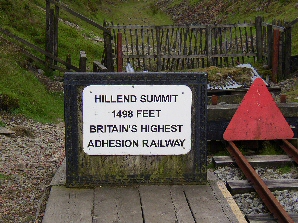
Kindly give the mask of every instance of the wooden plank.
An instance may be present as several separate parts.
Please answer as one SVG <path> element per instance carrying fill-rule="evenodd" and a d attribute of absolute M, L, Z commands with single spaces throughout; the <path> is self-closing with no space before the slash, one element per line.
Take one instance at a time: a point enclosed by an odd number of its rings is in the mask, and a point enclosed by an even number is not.
<path fill-rule="evenodd" d="M 59 29 L 58 25 L 59 21 L 59 6 L 55 5 L 54 23 L 54 42 L 53 40 L 54 44 L 53 46 L 54 54 L 57 58 L 58 56 L 58 35 Z M 54 61 L 54 65 L 57 65 L 57 61 Z M 57 0 L 58 2 L 61 0 Z"/>
<path fill-rule="evenodd" d="M 0 125 L 0 134 L 3 134 L 5 135 L 8 134 L 6 135 L 13 134 L 15 133 L 15 131 L 13 131 L 4 127 L 1 127 Z"/>
<path fill-rule="evenodd" d="M 179 59 L 193 59 L 206 58 L 208 57 L 204 54 L 199 54 L 197 55 L 161 55 L 160 58 L 169 59 L 174 59 L 172 58 Z M 246 57 L 252 56 L 256 56 L 256 54 L 255 53 L 251 53 L 243 54 L 239 53 L 241 54 L 214 54 L 209 57 L 212 58 L 216 58 L 221 57 L 225 58 L 232 57 L 237 57 L 248 56 Z M 156 55 L 123 55 L 123 58 L 156 58 Z"/>
<path fill-rule="evenodd" d="M 150 29 L 155 29 L 156 27 L 157 26 L 151 25 L 147 26 L 137 25 L 119 25 L 111 26 L 109 25 L 105 27 L 109 29 L 143 29 L 141 28 Z M 244 27 L 254 27 L 255 25 L 255 23 L 254 23 L 250 22 L 252 23 L 247 23 L 229 24 L 215 24 L 217 25 L 212 24 L 208 24 L 208 26 L 225 28 Z M 172 29 L 172 28 L 176 29 L 185 28 L 185 25 L 165 25 L 161 26 L 158 26 L 162 29 Z M 193 29 L 205 29 L 207 26 L 206 24 L 202 24 L 198 25 L 191 25 L 187 26 L 188 28 Z M 281 28 L 283 28 L 282 26 Z"/>
<path fill-rule="evenodd" d="M 269 69 L 273 68 L 272 67 L 273 55 L 273 32 L 272 25 L 267 25 L 267 44 L 268 42 L 267 47 L 267 62 L 268 60 L 267 64 Z"/>
<path fill-rule="evenodd" d="M 274 30 L 273 33 L 273 52 L 272 69 L 272 81 L 275 83 L 277 83 L 278 79 L 279 57 L 279 48 L 280 42 L 279 44 L 280 36 L 280 31 L 278 30 Z"/>
<path fill-rule="evenodd" d="M 74 16 L 81 19 L 82 20 L 105 32 L 110 33 L 110 31 L 103 26 L 90 19 L 79 13 L 78 13 L 71 9 L 67 6 L 59 1 L 50 0 L 48 0 L 52 3 L 68 12 Z"/>
<path fill-rule="evenodd" d="M 156 29 L 156 41 L 157 45 L 156 43 L 157 57 L 157 72 L 160 72 L 161 70 L 161 44 L 160 27 L 157 26 Z"/>
<path fill-rule="evenodd" d="M 93 189 L 81 189 L 67 188 L 63 186 L 52 186 L 50 194 L 49 199 L 47 203 L 45 214 L 43 218 L 43 223 L 62 222 L 71 222 L 75 223 L 86 222 L 92 222 L 92 213 L 91 213 L 93 206 Z"/>
<path fill-rule="evenodd" d="M 139 38 L 138 31 L 136 28 L 135 33 L 135 39 L 136 43 L 135 41 L 136 50 L 136 54 L 139 55 L 140 54 L 139 47 Z M 140 68 L 140 58 L 138 58 L 137 61 L 137 68 Z"/>
<path fill-rule="evenodd" d="M 50 7 L 51 9 L 50 1 L 48 0 L 46 0 L 46 33 L 45 33 L 46 35 L 45 40 L 46 42 L 45 51 L 51 53 L 51 47 L 50 40 L 51 42 L 50 31 L 51 31 L 50 26 Z M 45 60 L 48 63 L 52 62 L 51 61 L 51 59 L 47 56 L 46 55 Z"/>
<path fill-rule="evenodd" d="M 106 67 L 99 62 L 97 61 L 93 61 L 93 72 L 107 72 L 108 70 Z"/>
<path fill-rule="evenodd" d="M 265 183 L 271 191 L 278 190 L 297 190 L 298 188 L 298 179 L 275 179 L 271 180 L 264 180 Z M 246 193 L 254 191 L 254 189 L 252 185 L 246 180 L 230 180 L 226 182 L 227 186 L 227 187 L 231 194 L 235 194 Z"/>
<path fill-rule="evenodd" d="M 275 223 L 277 222 L 271 214 L 248 214 L 250 215 L 246 215 L 245 217 L 249 223 Z M 298 214 L 296 213 L 289 213 L 290 217 L 296 222 L 298 222 Z"/>
<path fill-rule="evenodd" d="M 87 57 L 85 51 L 80 51 L 80 55 L 79 66 L 81 72 L 86 72 L 87 66 Z"/>
<path fill-rule="evenodd" d="M 270 166 L 274 167 L 284 165 L 290 164 L 294 163 L 294 161 L 286 155 L 255 155 L 253 156 L 246 156 L 246 157 L 251 165 L 255 167 L 258 166 Z M 237 164 L 232 160 L 233 159 L 229 156 L 214 156 L 212 159 L 212 161 L 216 167 L 222 166 L 235 165 Z"/>
<path fill-rule="evenodd" d="M 170 188 L 170 186 L 166 186 L 164 185 L 160 186 L 156 185 L 152 185 L 150 186 L 140 186 L 139 190 L 140 192 L 141 199 L 144 217 L 144 222 L 176 222 L 176 219 L 174 207 L 172 203 Z"/>
<path fill-rule="evenodd" d="M 123 50 L 122 45 L 122 34 L 123 33 L 119 32 L 117 34 L 117 72 L 122 72 L 123 70 L 123 53 L 122 48 Z"/>
<path fill-rule="evenodd" d="M 290 26 L 286 28 L 284 34 L 285 34 L 284 43 L 284 70 L 285 78 L 289 78 L 290 73 L 291 73 L 290 69 L 290 65 L 292 49 L 292 27 Z"/>
<path fill-rule="evenodd" d="M 52 59 L 57 61 L 62 64 L 71 68 L 73 70 L 78 71 L 80 70 L 76 67 L 72 65 L 67 63 L 61 59 L 46 51 L 38 47 L 23 39 L 13 34 L 7 30 L 0 27 L 0 32 L 1 32 L 6 35 L 29 47 L 35 50 L 36 50 L 41 53 Z"/>
<path fill-rule="evenodd" d="M 112 72 L 114 71 L 113 58 L 113 54 L 112 41 L 112 37 L 110 31 L 109 32 L 105 32 L 103 33 L 104 39 L 104 44 L 105 58 L 104 60 L 105 64 L 104 64 L 110 72 Z"/>
<path fill-rule="evenodd" d="M 132 29 L 129 29 L 130 36 L 130 40 L 131 54 L 134 55 L 134 51 L 133 36 Z M 132 61 L 130 61 L 130 62 L 132 66 L 133 68 L 134 66 L 134 58 L 138 58 L 136 57 L 132 57 Z"/>
<path fill-rule="evenodd" d="M 170 192 L 172 200 L 172 204 L 173 204 L 176 217 L 176 222 L 179 222 L 184 223 L 182 222 L 188 223 L 195 222 L 190 209 L 189 208 L 185 195 L 184 191 L 183 186 L 179 186 L 175 185 L 170 187 Z"/>
<path fill-rule="evenodd" d="M 227 217 L 223 211 L 222 207 L 219 200 L 215 197 L 214 193 L 210 193 L 211 187 L 210 189 L 210 185 L 186 185 L 185 184 L 184 189 L 188 203 L 189 206 L 195 219 L 195 222 L 203 223 L 218 222 L 230 222 L 227 218 Z"/>
<path fill-rule="evenodd" d="M 138 223 L 143 222 L 141 205 L 140 200 L 139 191 L 138 193 L 138 188 L 134 187 L 100 187 L 95 189 L 94 208 L 93 223 L 119 222 L 123 222 Z"/>
<path fill-rule="evenodd" d="M 212 50 L 212 39 L 211 26 L 207 26 L 206 33 L 206 42 L 207 40 L 206 44 L 207 50 L 206 48 L 207 58 L 207 66 L 211 66 L 212 64 L 211 60 Z"/>
<path fill-rule="evenodd" d="M 255 21 L 256 27 L 256 39 L 257 55 L 257 60 L 260 61 L 262 60 L 263 47 L 262 38 L 262 17 L 258 16 Z"/>

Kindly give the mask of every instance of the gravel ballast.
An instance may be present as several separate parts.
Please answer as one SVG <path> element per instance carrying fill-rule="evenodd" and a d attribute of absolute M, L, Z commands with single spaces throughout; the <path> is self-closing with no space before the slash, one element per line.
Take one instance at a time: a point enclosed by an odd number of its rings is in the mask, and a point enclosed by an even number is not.
<path fill-rule="evenodd" d="M 255 192 L 250 193 L 236 194 L 233 197 L 243 214 L 251 214 L 268 213 L 268 211 L 261 200 Z M 277 190 L 273 192 L 274 195 L 280 202 L 286 211 L 293 213 L 298 213 L 298 191 L 293 190 L 289 190 L 277 191 Z M 261 168 L 257 167 L 259 168 L 255 168 L 256 172 L 260 175 L 263 180 L 268 179 L 298 179 L 298 167 L 292 167 L 290 171 L 286 173 L 280 173 L 279 169 L 265 168 Z M 245 177 L 239 168 L 231 167 L 222 167 L 214 170 L 215 175 L 219 178 L 219 180 L 225 181 L 232 180 L 241 180 L 245 179 Z"/>
<path fill-rule="evenodd" d="M 41 222 L 44 207 L 49 189 L 49 185 L 54 174 L 64 158 L 64 123 L 54 124 L 42 124 L 20 116 L 14 116 L 5 114 L 1 114 L 1 122 L 5 124 L 5 128 L 12 130 L 16 133 L 12 134 L 0 135 L 0 217 L 0 222 Z"/>

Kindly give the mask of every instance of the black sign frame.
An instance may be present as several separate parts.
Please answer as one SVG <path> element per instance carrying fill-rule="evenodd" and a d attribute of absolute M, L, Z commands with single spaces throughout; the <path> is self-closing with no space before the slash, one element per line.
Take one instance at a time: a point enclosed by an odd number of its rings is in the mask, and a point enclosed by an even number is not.
<path fill-rule="evenodd" d="M 67 72 L 64 78 L 65 116 L 65 140 L 66 162 L 66 185 L 69 187 L 90 187 L 106 184 L 183 184 L 205 184 L 207 181 L 207 141 L 206 137 L 207 133 L 207 73 L 177 72 L 163 73 L 157 72 L 123 73 L 107 72 L 109 73 Z M 192 138 L 192 148 L 188 155 L 154 156 L 150 156 L 138 155 L 142 162 L 156 162 L 156 166 L 162 166 L 164 171 L 159 175 L 155 175 L 156 169 L 150 172 L 150 168 L 143 168 L 141 172 L 135 173 L 123 172 L 123 167 L 119 166 L 123 159 L 133 159 L 138 156 L 132 155 L 123 157 L 117 156 L 96 156 L 91 158 L 84 154 L 82 146 L 82 92 L 84 88 L 90 85 L 184 85 L 189 86 L 192 91 Z M 181 166 L 186 165 L 182 169 L 182 174 L 178 171 L 167 174 L 171 169 L 171 164 L 175 165 L 177 161 Z M 110 170 L 99 173 L 102 169 L 109 166 Z M 113 161 L 116 169 L 122 168 L 121 172 L 113 170 Z M 88 171 L 95 168 L 94 172 Z"/>

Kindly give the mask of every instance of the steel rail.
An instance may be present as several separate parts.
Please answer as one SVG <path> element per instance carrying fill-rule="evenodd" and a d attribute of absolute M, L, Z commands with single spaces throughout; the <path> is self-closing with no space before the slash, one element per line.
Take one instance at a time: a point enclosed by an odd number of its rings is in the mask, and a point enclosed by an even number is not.
<path fill-rule="evenodd" d="M 288 154 L 290 158 L 296 162 L 298 165 L 298 149 L 293 146 L 288 140 L 284 139 L 282 139 L 282 144 L 280 144 L 280 147 Z"/>
<path fill-rule="evenodd" d="M 284 209 L 279 202 L 268 188 L 264 182 L 247 160 L 237 147 L 234 142 L 230 141 L 228 141 L 229 145 L 228 145 L 227 149 L 237 164 L 241 169 L 260 197 L 268 209 L 278 221 L 278 222 L 283 223 L 294 223 L 294 221 Z"/>

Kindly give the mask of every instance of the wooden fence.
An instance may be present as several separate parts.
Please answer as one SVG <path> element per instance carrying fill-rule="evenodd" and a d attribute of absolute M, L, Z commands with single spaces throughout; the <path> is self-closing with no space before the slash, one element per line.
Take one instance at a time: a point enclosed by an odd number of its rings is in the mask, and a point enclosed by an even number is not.
<path fill-rule="evenodd" d="M 109 30 L 113 34 L 111 39 L 105 38 L 105 41 L 109 41 L 113 49 L 117 49 L 116 53 L 109 52 L 115 67 L 119 62 L 118 70 L 122 70 L 129 62 L 135 70 L 140 71 L 146 70 L 153 71 L 170 71 L 183 70 L 211 66 L 234 66 L 241 63 L 253 63 L 257 61 L 261 61 L 266 64 L 271 68 L 278 64 L 277 70 L 282 75 L 278 78 L 285 78 L 289 73 L 289 65 L 287 62 L 290 55 L 291 43 L 290 39 L 291 33 L 290 25 L 284 27 L 279 24 L 268 24 L 264 23 L 262 17 L 256 17 L 255 21 L 228 25 L 218 24 L 213 24 L 182 26 L 151 26 L 121 25 L 105 24 L 105 28 Z M 278 30 L 279 36 L 277 43 L 273 41 L 274 37 L 274 30 Z M 278 54 L 274 50 L 274 43 L 278 45 Z M 278 63 L 272 58 L 278 56 Z M 112 69 L 114 67 L 107 67 Z"/>
<path fill-rule="evenodd" d="M 85 51 L 80 51 L 79 67 L 72 65 L 71 55 L 70 54 L 64 59 L 59 58 L 58 53 L 58 34 L 59 30 L 58 26 L 59 20 L 59 14 L 61 9 L 82 20 L 92 25 L 97 28 L 101 31 L 105 31 L 105 35 L 110 36 L 109 30 L 107 30 L 101 25 L 76 12 L 58 0 L 46 0 L 46 35 L 45 50 L 36 45 L 31 43 L 23 38 L 19 37 L 8 30 L 0 26 L 0 38 L 13 44 L 22 52 L 27 56 L 38 63 L 43 65 L 50 69 L 57 70 L 64 72 L 69 71 L 86 72 L 87 65 L 86 63 L 87 59 Z M 107 71 L 107 69 L 97 61 L 93 61 L 93 70 L 98 72 L 99 71 Z M 109 57 L 108 60 L 112 61 Z M 107 46 L 105 49 L 109 49 Z"/>
<path fill-rule="evenodd" d="M 279 21 L 275 21 L 271 24 L 264 23 L 262 17 L 256 17 L 255 21 L 233 24 L 203 24 L 199 25 L 159 26 L 119 25 L 108 24 L 107 22 L 101 25 L 81 14 L 71 9 L 59 0 L 46 0 L 46 44 L 44 50 L 0 27 L 0 33 L 12 40 L 19 45 L 26 46 L 21 50 L 31 58 L 53 69 L 64 71 L 86 71 L 86 52 L 80 51 L 80 66 L 76 67 L 71 64 L 71 54 L 64 60 L 58 57 L 58 26 L 60 10 L 64 10 L 72 15 L 93 26 L 103 33 L 104 41 L 104 54 L 102 60 L 103 66 L 98 62 L 93 63 L 94 70 L 114 71 L 116 66 L 118 71 L 122 71 L 129 62 L 136 71 L 175 71 L 212 66 L 218 66 L 223 67 L 234 66 L 241 63 L 253 63 L 257 61 L 267 64 L 269 69 L 272 69 L 273 75 L 272 79 L 276 82 L 289 76 L 291 64 L 291 38 L 292 26 L 298 22 L 298 19 L 288 23 Z M 28 48 L 44 55 L 44 59 L 36 56 L 28 50 Z"/>

